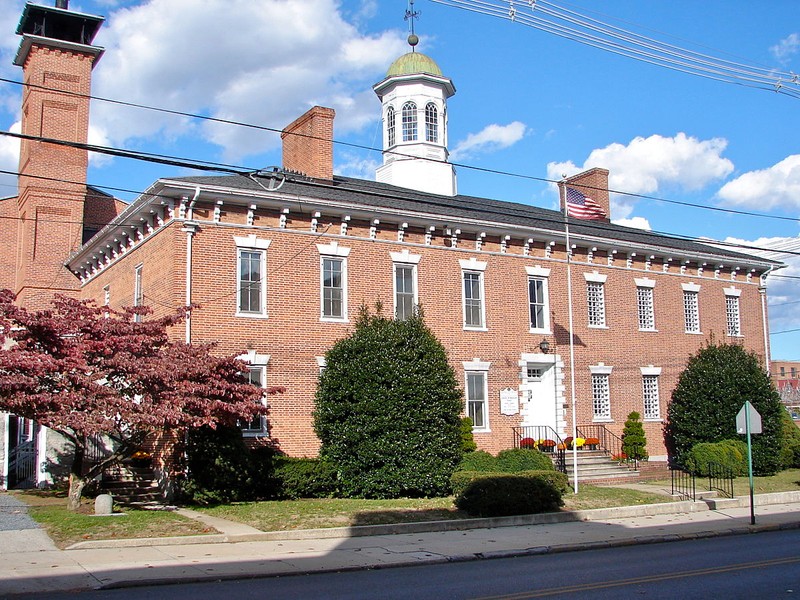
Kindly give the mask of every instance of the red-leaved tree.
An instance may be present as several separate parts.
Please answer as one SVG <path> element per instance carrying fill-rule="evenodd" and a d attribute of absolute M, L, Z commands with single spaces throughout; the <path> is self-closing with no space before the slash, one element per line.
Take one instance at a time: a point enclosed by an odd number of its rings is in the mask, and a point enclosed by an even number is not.
<path fill-rule="evenodd" d="M 166 317 L 137 320 L 134 315 L 149 312 L 141 308 L 118 311 L 58 295 L 51 310 L 32 312 L 15 305 L 13 293 L 3 289 L 0 297 L 0 409 L 33 420 L 61 434 L 71 443 L 73 455 L 70 472 L 68 506 L 74 510 L 78 509 L 83 487 L 105 468 L 130 456 L 150 433 L 247 421 L 267 411 L 261 402 L 264 393 L 277 393 L 281 388 L 261 389 L 246 381 L 247 365 L 232 357 L 212 355 L 213 345 L 191 345 L 170 340 L 167 329 L 181 322 L 185 310 Z M 113 453 L 98 463 L 84 466 L 88 443 L 100 434 L 114 441 Z"/>

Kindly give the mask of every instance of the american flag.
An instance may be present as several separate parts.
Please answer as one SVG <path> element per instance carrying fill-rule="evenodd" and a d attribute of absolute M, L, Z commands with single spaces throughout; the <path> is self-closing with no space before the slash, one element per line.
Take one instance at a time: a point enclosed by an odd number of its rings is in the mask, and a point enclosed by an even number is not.
<path fill-rule="evenodd" d="M 579 219 L 590 220 L 599 220 L 606 219 L 607 215 L 604 209 L 597 203 L 589 198 L 579 191 L 573 188 L 566 187 L 566 200 L 567 214 L 572 217 Z"/>

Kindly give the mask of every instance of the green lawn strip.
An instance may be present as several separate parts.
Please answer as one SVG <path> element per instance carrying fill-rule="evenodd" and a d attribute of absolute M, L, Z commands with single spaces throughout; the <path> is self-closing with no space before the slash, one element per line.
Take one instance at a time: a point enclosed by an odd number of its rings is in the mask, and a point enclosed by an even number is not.
<path fill-rule="evenodd" d="M 93 516 L 94 508 L 93 501 L 88 500 L 83 503 L 79 512 L 69 511 L 66 507 L 66 500 L 63 495 L 36 493 L 15 493 L 15 497 L 29 504 L 29 513 L 32 518 L 44 527 L 50 537 L 60 549 L 78 542 L 90 540 L 121 539 L 194 535 L 213 533 L 217 532 L 200 523 L 168 511 L 153 511 L 125 509 L 123 514 L 108 516 Z"/>
<path fill-rule="evenodd" d="M 587 484 L 580 484 L 578 494 L 569 492 L 562 497 L 565 503 L 563 510 L 583 510 L 603 508 L 672 502 L 673 498 L 669 496 L 619 487 L 606 487 Z"/>

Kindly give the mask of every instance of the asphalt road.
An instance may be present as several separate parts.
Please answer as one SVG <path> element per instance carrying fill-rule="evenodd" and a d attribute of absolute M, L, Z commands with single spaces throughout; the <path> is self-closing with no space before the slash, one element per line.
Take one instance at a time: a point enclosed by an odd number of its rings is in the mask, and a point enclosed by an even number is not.
<path fill-rule="evenodd" d="M 123 589 L 80 593 L 80 600 L 161 600 L 183 598 L 210 600 L 287 599 L 346 599 L 350 600 L 435 599 L 521 600 L 531 598 L 609 598 L 688 599 L 699 598 L 752 599 L 800 596 L 800 532 L 793 530 L 557 554 L 412 567 L 299 576 Z M 25 598 L 75 599 L 73 594 L 49 594 Z"/>

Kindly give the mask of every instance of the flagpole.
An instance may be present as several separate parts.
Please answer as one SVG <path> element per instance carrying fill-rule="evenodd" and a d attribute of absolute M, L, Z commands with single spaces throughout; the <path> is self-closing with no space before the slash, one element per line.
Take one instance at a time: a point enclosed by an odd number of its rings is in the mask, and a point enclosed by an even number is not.
<path fill-rule="evenodd" d="M 570 370 L 570 383 L 572 412 L 573 462 L 573 483 L 574 493 L 577 494 L 579 485 L 577 445 L 577 417 L 575 383 L 574 332 L 572 290 L 571 263 L 572 252 L 569 234 L 566 188 L 566 177 L 562 181 L 560 197 L 563 193 L 563 211 L 565 228 L 566 244 L 568 309 Z"/>

